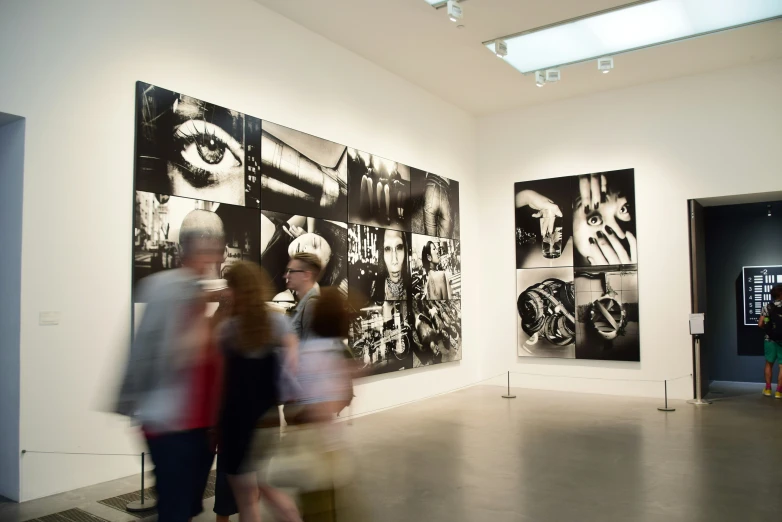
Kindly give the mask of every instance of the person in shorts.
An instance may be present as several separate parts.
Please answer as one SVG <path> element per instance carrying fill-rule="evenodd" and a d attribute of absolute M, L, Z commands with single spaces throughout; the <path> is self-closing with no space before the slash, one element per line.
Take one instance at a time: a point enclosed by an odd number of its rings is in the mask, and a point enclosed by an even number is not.
<path fill-rule="evenodd" d="M 782 399 L 782 284 L 777 284 L 771 290 L 771 301 L 764 306 L 761 316 L 759 320 L 759 325 L 766 333 L 764 341 L 764 348 L 766 361 L 765 366 L 765 388 L 762 395 L 769 397 L 772 395 L 771 390 L 771 384 L 773 373 L 773 367 L 775 363 L 779 364 L 780 368 L 777 387 L 774 396 L 777 399 Z"/>

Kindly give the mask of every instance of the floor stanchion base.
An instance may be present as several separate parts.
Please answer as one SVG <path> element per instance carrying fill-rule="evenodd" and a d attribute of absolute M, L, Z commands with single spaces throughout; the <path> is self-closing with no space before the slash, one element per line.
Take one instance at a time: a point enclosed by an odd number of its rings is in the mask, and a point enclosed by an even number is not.
<path fill-rule="evenodd" d="M 502 398 L 516 398 L 516 395 L 502 395 Z"/>
<path fill-rule="evenodd" d="M 140 500 L 138 501 L 131 502 L 126 505 L 126 511 L 133 513 L 136 512 L 142 512 L 151 510 L 156 508 L 156 500 L 152 499 L 145 499 L 143 505 Z"/>
<path fill-rule="evenodd" d="M 667 412 L 677 411 L 676 410 L 675 408 L 661 407 L 656 408 L 660 411 Z"/>
<path fill-rule="evenodd" d="M 692 400 L 688 400 L 687 402 L 688 404 L 701 405 L 705 405 L 712 404 L 712 401 L 704 399 L 694 399 Z"/>

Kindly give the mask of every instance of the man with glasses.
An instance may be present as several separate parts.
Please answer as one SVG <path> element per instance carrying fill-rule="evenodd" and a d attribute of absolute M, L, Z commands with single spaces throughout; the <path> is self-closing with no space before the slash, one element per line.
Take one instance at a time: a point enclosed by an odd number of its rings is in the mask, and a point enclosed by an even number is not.
<path fill-rule="evenodd" d="M 301 342 L 311 337 L 311 325 L 316 301 L 320 294 L 318 282 L 323 268 L 319 257 L 311 253 L 305 252 L 293 254 L 284 273 L 287 288 L 295 294 L 298 301 L 293 313 L 292 324 Z"/>

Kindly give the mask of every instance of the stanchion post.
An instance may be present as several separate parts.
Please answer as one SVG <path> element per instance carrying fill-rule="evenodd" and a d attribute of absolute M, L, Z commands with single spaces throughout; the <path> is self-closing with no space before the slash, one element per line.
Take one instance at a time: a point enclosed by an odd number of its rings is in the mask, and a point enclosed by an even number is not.
<path fill-rule="evenodd" d="M 665 406 L 661 408 L 656 408 L 660 411 L 668 412 L 675 411 L 675 408 L 669 408 L 668 406 L 667 385 L 667 380 L 665 380 L 664 383 L 664 388 Z"/>
<path fill-rule="evenodd" d="M 126 511 L 133 513 L 138 512 L 148 511 L 156 508 L 156 501 L 153 499 L 145 500 L 145 452 L 141 452 L 141 489 L 140 493 L 141 497 L 139 501 L 135 501 L 131 502 L 126 505 Z"/>
<path fill-rule="evenodd" d="M 687 401 L 689 404 L 702 405 L 706 405 L 711 404 L 711 401 L 702 398 L 702 383 L 701 360 L 700 339 L 700 335 L 695 335 L 695 366 L 696 388 L 696 399 Z"/>
<path fill-rule="evenodd" d="M 516 398 L 516 395 L 511 395 L 510 390 L 510 379 L 509 375 L 510 373 L 508 370 L 507 377 L 507 394 L 501 396 L 504 398 L 510 399 L 511 398 Z"/>

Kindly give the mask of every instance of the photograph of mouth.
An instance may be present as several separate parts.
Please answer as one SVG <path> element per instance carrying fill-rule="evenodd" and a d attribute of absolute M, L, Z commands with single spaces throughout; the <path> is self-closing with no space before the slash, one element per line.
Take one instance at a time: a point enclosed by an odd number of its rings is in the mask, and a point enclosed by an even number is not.
<path fill-rule="evenodd" d="M 142 82 L 136 82 L 137 103 L 136 190 L 236 205 L 259 208 L 260 204 L 261 119 L 256 118 L 185 95 Z"/>
<path fill-rule="evenodd" d="M 411 294 L 410 255 L 410 233 L 396 230 L 348 224 L 348 267 L 349 289 L 351 300 L 386 301 L 407 301 Z"/>
<path fill-rule="evenodd" d="M 207 273 L 204 284 L 208 290 L 218 290 L 224 286 L 224 274 L 231 264 L 243 260 L 259 262 L 260 227 L 258 223 L 258 210 L 244 207 L 153 193 L 136 191 L 134 208 L 134 260 L 133 279 L 134 285 L 144 277 L 163 270 L 179 268 L 181 264 L 180 234 L 187 229 L 208 229 L 225 235 L 225 247 L 219 261 Z"/>
<path fill-rule="evenodd" d="M 261 187 L 262 209 L 346 222 L 348 193 L 347 180 L 347 151 L 345 146 L 267 121 L 263 121 L 261 145 Z"/>
<path fill-rule="evenodd" d="M 377 374 L 408 369 L 413 367 L 413 355 L 412 326 L 409 303 L 405 301 L 379 301 L 371 302 L 357 310 L 353 310 L 354 316 L 350 325 L 349 344 L 355 360 L 363 371 L 369 374 Z"/>
<path fill-rule="evenodd" d="M 320 259 L 323 269 L 319 283 L 321 287 L 332 286 L 339 288 L 347 297 L 348 284 L 347 275 L 347 227 L 346 223 L 280 213 L 263 210 L 260 214 L 261 230 L 260 234 L 261 254 L 261 264 L 272 279 L 276 292 L 274 302 L 293 302 L 296 296 L 286 287 L 285 272 L 291 257 L 297 253 L 306 252 L 314 254 Z"/>

